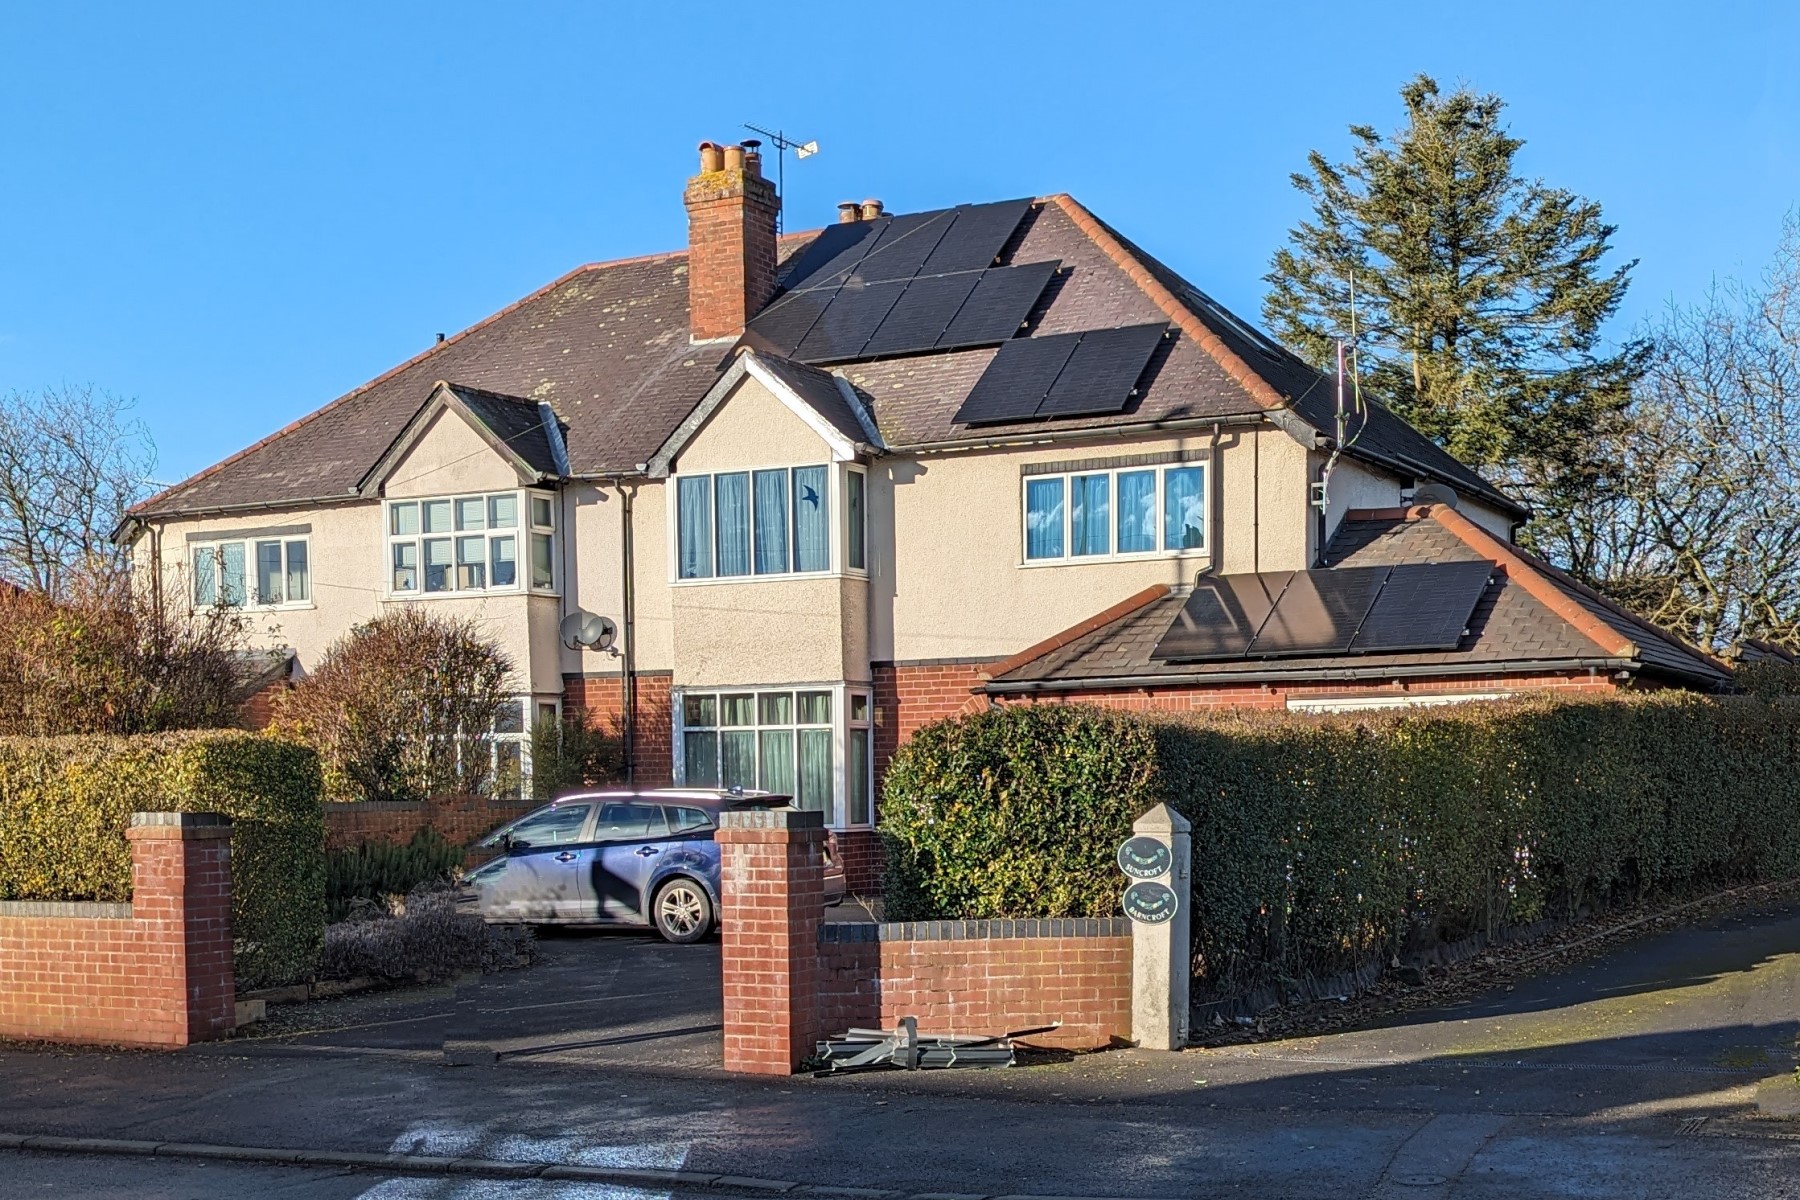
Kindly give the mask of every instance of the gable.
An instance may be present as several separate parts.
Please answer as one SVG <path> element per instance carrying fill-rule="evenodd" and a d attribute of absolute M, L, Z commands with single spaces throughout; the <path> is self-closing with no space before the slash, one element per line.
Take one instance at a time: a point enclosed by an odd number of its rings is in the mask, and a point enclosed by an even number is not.
<path fill-rule="evenodd" d="M 371 481 L 386 497 L 416 497 L 513 488 L 536 480 L 526 479 L 463 417 L 452 409 L 440 407 L 426 419 L 414 441 L 402 450 L 383 476 Z"/>
<path fill-rule="evenodd" d="M 835 457 L 825 438 L 761 380 L 746 372 L 683 444 L 671 462 L 675 473 L 698 473 L 830 461 Z"/>

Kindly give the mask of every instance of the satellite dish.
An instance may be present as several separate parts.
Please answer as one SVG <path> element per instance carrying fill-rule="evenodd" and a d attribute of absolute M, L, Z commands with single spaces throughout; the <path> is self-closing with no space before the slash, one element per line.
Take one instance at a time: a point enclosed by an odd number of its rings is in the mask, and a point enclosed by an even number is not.
<path fill-rule="evenodd" d="M 1412 501 L 1413 505 L 1442 505 L 1454 509 L 1458 507 L 1458 494 L 1451 488 L 1438 482 L 1430 482 L 1416 488 Z"/>
<path fill-rule="evenodd" d="M 609 618 L 578 610 L 565 616 L 560 625 L 561 640 L 571 649 L 588 649 L 612 653 L 617 631 L 615 623 Z"/>

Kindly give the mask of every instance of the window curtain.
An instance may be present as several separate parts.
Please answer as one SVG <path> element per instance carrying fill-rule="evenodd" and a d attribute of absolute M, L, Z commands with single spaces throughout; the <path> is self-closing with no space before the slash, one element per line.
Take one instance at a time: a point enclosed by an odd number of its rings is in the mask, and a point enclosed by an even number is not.
<path fill-rule="evenodd" d="M 1064 487 L 1062 478 L 1029 479 L 1026 486 L 1026 559 L 1060 558 L 1063 554 L 1063 497 Z"/>
<path fill-rule="evenodd" d="M 718 746 L 718 733 L 708 730 L 690 731 L 684 733 L 684 769 L 686 785 L 694 787 L 716 787 L 719 782 Z"/>
<path fill-rule="evenodd" d="M 1204 522 L 1204 469 L 1199 467 L 1169 469 L 1165 474 L 1164 493 L 1165 530 L 1163 547 L 1168 550 L 1201 549 L 1205 545 Z"/>
<path fill-rule="evenodd" d="M 1109 476 L 1104 475 L 1075 476 L 1071 480 L 1071 555 L 1102 555 L 1108 553 L 1110 546 Z"/>
<path fill-rule="evenodd" d="M 848 730 L 847 795 L 847 809 L 846 822 L 851 825 L 862 825 L 871 823 L 869 762 L 871 730 L 863 728 Z"/>
<path fill-rule="evenodd" d="M 799 755 L 799 785 L 796 797 L 797 808 L 826 813 L 828 824 L 832 819 L 833 777 L 832 731 L 828 729 L 802 729 L 798 731 Z"/>
<path fill-rule="evenodd" d="M 754 567 L 757 574 L 785 573 L 790 570 L 788 550 L 788 471 L 784 469 L 755 471 L 753 483 L 755 510 L 754 541 Z"/>
<path fill-rule="evenodd" d="M 720 576 L 737 576 L 750 574 L 750 548 L 749 477 L 745 472 L 714 476 L 717 560 L 716 572 Z"/>
<path fill-rule="evenodd" d="M 865 475 L 859 471 L 849 471 L 847 475 L 848 561 L 849 568 L 857 570 L 866 569 L 865 500 Z"/>
<path fill-rule="evenodd" d="M 824 571 L 830 569 L 828 482 L 827 467 L 796 467 L 793 473 L 794 536 L 795 571 Z"/>
<path fill-rule="evenodd" d="M 1156 476 L 1154 471 L 1121 472 L 1118 476 L 1118 519 L 1117 549 L 1122 554 L 1156 551 Z"/>
<path fill-rule="evenodd" d="M 246 599 L 246 568 L 244 543 L 226 543 L 221 546 L 221 576 L 220 603 L 233 606 L 244 606 Z"/>
<path fill-rule="evenodd" d="M 763 730 L 760 734 L 760 787 L 769 792 L 793 796 L 795 784 L 795 758 L 794 731 L 790 729 Z"/>
<path fill-rule="evenodd" d="M 216 567 L 217 553 L 214 547 L 204 545 L 193 552 L 194 598 L 195 606 L 210 606 L 217 603 L 217 572 Z"/>
<path fill-rule="evenodd" d="M 684 579 L 711 577 L 713 569 L 711 479 L 707 476 L 680 478 L 678 482 L 678 577 Z"/>
<path fill-rule="evenodd" d="M 729 730 L 719 732 L 720 764 L 720 786 L 756 789 L 757 744 L 755 732 L 750 730 Z"/>

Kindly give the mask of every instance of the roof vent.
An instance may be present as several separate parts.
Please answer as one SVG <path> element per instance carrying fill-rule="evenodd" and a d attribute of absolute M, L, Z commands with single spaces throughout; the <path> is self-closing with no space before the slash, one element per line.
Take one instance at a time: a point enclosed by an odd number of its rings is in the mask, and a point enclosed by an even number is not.
<path fill-rule="evenodd" d="M 1433 481 L 1419 486 L 1414 493 L 1412 503 L 1416 505 L 1442 505 L 1454 509 L 1458 507 L 1459 498 L 1455 490 L 1444 484 Z"/>

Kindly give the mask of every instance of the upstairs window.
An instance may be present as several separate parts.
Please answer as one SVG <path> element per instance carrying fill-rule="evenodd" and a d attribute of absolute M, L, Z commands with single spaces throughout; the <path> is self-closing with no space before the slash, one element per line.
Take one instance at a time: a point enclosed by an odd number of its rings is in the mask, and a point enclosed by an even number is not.
<path fill-rule="evenodd" d="M 830 467 L 820 465 L 678 477 L 676 489 L 677 579 L 698 579 L 827 572 L 831 569 Z M 855 499 L 857 520 L 861 517 L 859 492 Z"/>
<path fill-rule="evenodd" d="M 277 608 L 311 606 L 309 542 L 306 538 L 280 538 L 232 540 L 192 545 L 191 568 L 194 588 L 193 600 L 196 607 L 224 606 Z"/>
<path fill-rule="evenodd" d="M 1029 563 L 1170 555 L 1206 551 L 1206 467 L 1201 464 L 1178 464 L 1158 467 L 1139 467 L 1026 477 L 1023 482 L 1024 560 Z"/>
<path fill-rule="evenodd" d="M 391 501 L 386 505 L 386 519 L 390 593 L 397 595 L 469 594 L 493 591 L 550 590 L 555 586 L 554 562 L 555 508 L 552 497 L 534 493 L 506 492 L 419 500 Z"/>

